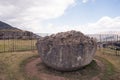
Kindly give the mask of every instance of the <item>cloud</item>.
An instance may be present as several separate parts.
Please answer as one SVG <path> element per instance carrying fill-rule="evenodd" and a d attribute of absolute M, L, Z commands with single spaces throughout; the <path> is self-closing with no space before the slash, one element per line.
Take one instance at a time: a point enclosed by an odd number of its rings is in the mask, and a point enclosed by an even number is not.
<path fill-rule="evenodd" d="M 89 1 L 90 0 L 82 0 L 83 3 L 85 3 Z"/>
<path fill-rule="evenodd" d="M 75 3 L 75 0 L 16 0 L 18 1 L 14 0 L 0 0 L 0 20 L 2 20 L 12 24 L 15 26 L 19 26 L 20 27 L 21 25 L 21 28 L 32 28 L 32 26 L 38 28 L 36 27 L 40 27 L 42 26 L 42 22 L 46 20 L 56 18 L 62 16 L 65 12 L 65 11 L 67 8 Z"/>
<path fill-rule="evenodd" d="M 110 18 L 112 17 L 105 16 L 101 18 L 97 21 L 93 23 L 91 23 L 80 25 L 71 26 L 70 24 L 62 26 L 55 26 L 54 24 L 50 24 L 46 27 L 45 28 L 48 33 L 54 33 L 67 31 L 71 30 L 75 30 L 80 31 L 86 34 L 91 34 L 103 32 L 110 31 L 120 31 L 120 17 Z"/>
<path fill-rule="evenodd" d="M 93 23 L 90 23 L 82 25 L 77 25 L 71 26 L 71 24 L 60 26 L 53 23 L 45 24 L 44 26 L 44 23 L 45 21 L 50 19 L 57 18 L 65 14 L 66 9 L 67 9 L 71 6 L 75 4 L 75 0 L 16 0 L 0 0 L 0 20 L 2 20 L 9 23 L 22 29 L 28 30 L 39 33 L 55 33 L 63 31 L 74 30 L 82 31 L 82 32 L 87 34 L 88 33 L 96 33 L 104 31 L 111 31 L 116 30 L 120 31 L 120 16 L 112 18 L 107 16 L 105 16 L 101 18 L 97 21 Z M 85 3 L 91 0 L 80 0 L 84 3 Z M 96 0 L 92 0 L 90 1 L 94 1 Z"/>
<path fill-rule="evenodd" d="M 90 1 L 95 2 L 95 0 L 82 0 L 83 3 L 86 3 Z"/>
<path fill-rule="evenodd" d="M 86 26 L 88 30 L 89 34 L 91 31 L 91 33 L 95 33 L 107 31 L 120 31 L 120 17 L 110 18 L 112 17 L 105 16 L 103 17 L 96 22 L 94 23 L 90 23 L 86 25 L 88 26 Z M 86 32 L 87 32 L 87 31 L 86 30 Z"/>

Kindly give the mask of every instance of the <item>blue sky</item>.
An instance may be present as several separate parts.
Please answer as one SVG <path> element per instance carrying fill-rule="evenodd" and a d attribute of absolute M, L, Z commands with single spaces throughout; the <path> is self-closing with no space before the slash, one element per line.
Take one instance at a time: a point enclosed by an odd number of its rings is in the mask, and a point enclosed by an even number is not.
<path fill-rule="evenodd" d="M 36 33 L 54 33 L 66 31 L 71 30 L 76 30 L 81 31 L 86 34 L 90 34 L 103 32 L 110 31 L 120 31 L 120 0 L 51 0 L 51 3 L 50 0 L 18 0 L 16 3 L 15 0 L 9 1 L 11 0 L 0 0 L 0 20 L 3 21 L 4 21 L 14 26 L 25 30 L 29 30 Z M 24 5 L 23 3 L 24 1 Z"/>
<path fill-rule="evenodd" d="M 98 20 L 102 17 L 104 16 L 108 16 L 113 18 L 114 17 L 120 16 L 120 0 L 101 0 L 89 1 L 85 3 L 82 3 L 81 0 L 77 0 L 75 6 L 68 8 L 65 12 L 65 14 L 58 18 L 47 21 L 49 22 L 47 23 L 52 22 L 56 24 L 73 24 L 71 25 L 78 24 L 85 24 L 89 22 L 94 22 Z"/>

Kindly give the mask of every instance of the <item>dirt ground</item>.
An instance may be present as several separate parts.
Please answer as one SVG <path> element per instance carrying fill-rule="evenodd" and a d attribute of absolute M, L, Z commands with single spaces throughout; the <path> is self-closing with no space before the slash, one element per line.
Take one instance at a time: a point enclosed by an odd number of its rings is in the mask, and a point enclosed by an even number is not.
<path fill-rule="evenodd" d="M 41 59 L 40 58 L 35 58 L 25 65 L 25 72 L 27 73 L 27 75 L 31 76 L 31 77 L 37 77 L 39 80 L 71 80 L 65 77 L 57 76 L 56 75 L 46 74 L 46 73 L 40 73 L 36 65 L 38 64 L 41 63 Z M 105 65 L 100 61 L 99 60 L 95 59 L 96 62 L 98 66 L 100 67 L 101 73 L 98 74 L 97 76 L 92 77 L 91 79 L 88 79 L 88 80 L 100 80 L 99 76 L 101 76 L 103 71 L 105 70 Z M 42 69 L 43 66 L 39 66 L 39 68 L 41 68 Z M 86 79 L 87 80 L 87 79 Z"/>
<path fill-rule="evenodd" d="M 41 62 L 41 59 L 39 58 L 35 58 L 37 59 L 34 59 L 28 63 L 26 64 L 25 69 L 26 73 L 31 76 L 34 76 L 40 79 L 41 80 L 68 80 L 63 77 L 56 76 L 52 76 L 47 74 L 41 73 L 38 72 L 38 69 L 36 65 L 37 64 Z"/>
<path fill-rule="evenodd" d="M 43 65 L 40 59 L 37 51 L 24 51 L 26 52 L 21 52 L 5 53 L 1 53 L 0 56 L 0 80 L 120 80 L 120 56 L 107 55 L 103 55 L 101 52 L 97 52 L 96 56 L 98 57 L 96 59 L 95 57 L 95 62 L 92 63 L 92 65 L 90 65 L 81 70 L 75 71 L 76 72 L 63 73 L 49 69 L 48 69 L 44 66 Z M 114 70 L 115 68 L 115 72 Z M 94 67 L 95 66 L 97 67 Z"/>

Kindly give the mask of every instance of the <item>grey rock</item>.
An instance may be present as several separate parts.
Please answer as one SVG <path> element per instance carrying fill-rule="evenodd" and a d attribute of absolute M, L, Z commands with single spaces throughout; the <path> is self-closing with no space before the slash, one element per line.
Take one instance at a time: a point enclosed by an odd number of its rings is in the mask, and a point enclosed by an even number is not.
<path fill-rule="evenodd" d="M 55 34 L 53 35 L 44 37 L 38 40 L 36 44 L 38 49 L 38 52 L 44 64 L 45 64 L 50 67 L 60 71 L 69 71 L 76 70 L 87 65 L 92 61 L 97 48 L 96 43 L 93 39 L 86 36 L 82 33 L 77 31 L 70 31 L 66 32 L 62 32 L 55 35 Z"/>

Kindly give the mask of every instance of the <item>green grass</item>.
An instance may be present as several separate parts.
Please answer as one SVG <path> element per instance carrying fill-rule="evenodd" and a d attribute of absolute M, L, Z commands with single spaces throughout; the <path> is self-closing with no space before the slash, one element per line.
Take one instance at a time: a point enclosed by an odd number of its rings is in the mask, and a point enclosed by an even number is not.
<path fill-rule="evenodd" d="M 120 56 L 112 55 L 107 55 L 109 54 L 104 52 L 106 51 L 102 50 L 101 51 L 97 51 L 97 54 L 96 55 L 101 57 L 107 60 L 113 64 L 117 70 L 118 71 L 120 72 Z M 115 54 L 115 52 L 112 53 L 111 51 L 111 54 Z M 109 50 L 109 52 L 110 52 L 110 51 Z"/>
<path fill-rule="evenodd" d="M 103 74 L 100 76 L 100 79 L 103 80 L 110 80 L 112 75 L 116 74 L 116 72 L 114 66 L 107 60 L 101 57 L 97 57 L 99 56 L 95 57 L 96 59 L 102 61 L 102 62 L 105 66 L 105 68 L 104 72 L 101 72 L 100 67 L 95 63 L 97 62 L 93 61 L 88 65 L 79 70 L 70 72 L 59 72 L 55 70 L 48 67 L 45 67 L 45 69 L 43 68 L 44 69 L 39 69 L 40 74 L 41 73 L 44 73 L 52 75 L 57 75 L 58 76 L 65 77 L 71 80 L 91 80 L 92 77 L 96 76 L 101 73 Z M 38 67 L 43 65 L 44 64 L 39 64 L 37 65 Z"/>
<path fill-rule="evenodd" d="M 2 76 L 3 78 L 4 76 L 5 80 L 30 80 L 28 79 L 26 78 L 28 77 L 23 76 L 23 72 L 21 71 L 21 67 L 20 66 L 21 62 L 30 57 L 33 56 L 37 55 L 37 53 L 36 52 L 28 51 L 26 52 L 20 52 L 6 53 L 0 54 L 0 80 L 1 80 Z M 35 79 L 30 79 L 33 80 Z"/>
<path fill-rule="evenodd" d="M 117 79 L 120 75 L 120 56 L 112 55 L 107 55 L 107 53 L 104 53 L 103 55 L 103 51 L 101 52 L 99 51 L 98 50 L 96 55 L 104 59 L 100 60 L 102 61 L 107 64 L 106 65 L 107 68 L 104 73 L 106 74 L 102 77 L 102 80 L 111 80 L 109 79 L 115 80 L 119 80 L 120 78 L 118 79 Z M 116 54 L 114 52 L 111 54 Z M 117 76 L 116 77 L 116 75 L 117 75 Z"/>
<path fill-rule="evenodd" d="M 21 51 L 33 50 L 36 49 L 36 45 L 34 44 L 36 44 L 36 40 L 0 40 L 0 50 L 1 54 L 3 52 L 8 52 Z"/>
<path fill-rule="evenodd" d="M 0 80 L 29 80 L 39 80 L 35 77 L 30 77 L 25 74 L 24 67 L 26 63 L 27 63 L 34 58 L 38 57 L 38 53 L 35 51 L 27 51 L 23 52 L 15 52 L 9 53 L 11 52 L 5 53 L 1 53 L 0 56 Z M 38 70 L 39 68 L 40 72 L 42 72 L 53 75 L 62 76 L 70 79 L 71 80 L 90 80 L 90 78 L 97 75 L 101 72 L 94 61 L 93 62 L 82 69 L 79 70 L 74 72 L 69 72 L 65 73 L 63 72 L 59 72 L 54 70 L 48 69 L 50 68 L 40 70 L 39 67 L 39 66 L 43 64 L 37 64 Z M 120 72 L 120 56 L 104 55 L 99 51 L 97 51 L 96 58 L 101 61 L 105 64 L 105 71 L 101 73 L 103 74 L 100 76 L 101 80 L 119 80 Z"/>
<path fill-rule="evenodd" d="M 104 68 L 105 66 L 105 69 L 103 73 L 102 72 L 102 76 L 100 76 L 101 78 L 101 80 L 110 80 L 111 79 L 111 75 L 112 77 L 116 72 L 114 66 L 114 65 L 104 58 L 96 56 L 98 60 L 103 61 L 101 62 L 105 64 Z"/>
<path fill-rule="evenodd" d="M 101 50 L 103 54 L 114 55 L 120 56 L 120 51 L 115 50 L 108 48 L 102 48 Z"/>

